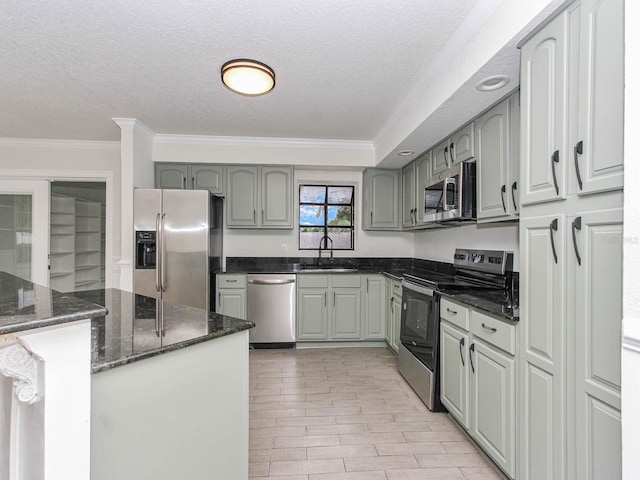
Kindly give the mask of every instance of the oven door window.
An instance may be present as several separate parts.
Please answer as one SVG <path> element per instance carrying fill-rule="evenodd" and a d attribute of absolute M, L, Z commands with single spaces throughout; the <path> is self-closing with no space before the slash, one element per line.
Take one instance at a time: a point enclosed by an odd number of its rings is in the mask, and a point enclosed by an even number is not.
<path fill-rule="evenodd" d="M 424 295 L 405 288 L 403 292 L 403 298 L 400 339 L 403 344 L 424 364 L 433 371 L 436 363 L 438 327 L 438 315 L 436 298 Z"/>

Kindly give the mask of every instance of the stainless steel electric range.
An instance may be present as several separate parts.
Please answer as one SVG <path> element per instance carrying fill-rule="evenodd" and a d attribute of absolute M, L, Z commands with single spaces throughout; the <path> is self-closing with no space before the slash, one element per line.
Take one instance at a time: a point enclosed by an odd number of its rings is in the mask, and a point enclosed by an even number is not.
<path fill-rule="evenodd" d="M 503 291 L 508 294 L 512 288 L 513 253 L 505 251 L 456 249 L 454 257 L 454 275 L 427 271 L 403 276 L 403 289 L 400 340 L 398 359 L 398 370 L 430 410 L 439 411 L 444 410 L 440 402 L 438 370 L 439 372 L 439 361 L 440 296 L 441 292 L 466 290 Z"/>

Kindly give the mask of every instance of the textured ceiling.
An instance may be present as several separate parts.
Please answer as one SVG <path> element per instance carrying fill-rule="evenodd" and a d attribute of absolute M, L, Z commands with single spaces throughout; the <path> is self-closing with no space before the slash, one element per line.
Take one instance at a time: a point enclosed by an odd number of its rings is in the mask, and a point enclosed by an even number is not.
<path fill-rule="evenodd" d="M 110 118 L 133 116 L 157 133 L 207 135 L 355 140 L 373 140 L 475 4 L 475 0 L 234 0 L 131 1 L 117 0 L 3 0 L 0 4 L 0 137 L 51 138 L 106 140 L 119 140 L 119 130 Z M 219 67 L 230 58 L 254 58 L 269 64 L 276 72 L 276 89 L 266 96 L 251 98 L 235 95 L 224 88 L 219 79 Z"/>

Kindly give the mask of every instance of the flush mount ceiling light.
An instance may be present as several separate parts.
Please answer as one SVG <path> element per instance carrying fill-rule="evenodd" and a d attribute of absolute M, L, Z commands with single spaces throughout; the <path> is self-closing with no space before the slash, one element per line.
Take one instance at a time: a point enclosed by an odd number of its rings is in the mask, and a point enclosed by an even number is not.
<path fill-rule="evenodd" d="M 410 156 L 414 154 L 414 151 L 412 150 L 401 150 L 403 151 L 399 151 L 398 154 L 400 156 Z"/>
<path fill-rule="evenodd" d="M 235 92 L 243 95 L 252 96 L 256 96 L 264 94 L 273 89 L 275 85 L 275 73 L 268 65 L 254 60 L 244 59 L 235 59 L 225 63 L 221 69 L 221 75 L 222 81 L 226 87 Z"/>
<path fill-rule="evenodd" d="M 503 75 L 495 75 L 486 78 L 479 82 L 475 87 L 477 90 L 485 92 L 492 91 L 499 89 L 505 86 L 510 82 L 510 77 Z"/>

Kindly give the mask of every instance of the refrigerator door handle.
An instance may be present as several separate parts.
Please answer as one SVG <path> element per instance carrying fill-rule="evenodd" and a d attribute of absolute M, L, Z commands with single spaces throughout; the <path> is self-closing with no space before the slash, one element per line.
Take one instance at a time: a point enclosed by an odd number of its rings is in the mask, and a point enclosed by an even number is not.
<path fill-rule="evenodd" d="M 160 275 L 161 280 L 160 284 L 162 292 L 166 292 L 166 272 L 164 267 L 165 261 L 165 244 L 164 240 L 165 226 L 165 222 L 166 214 L 162 214 L 160 225 L 160 235 L 161 241 L 160 252 L 161 250 L 160 259 L 161 270 Z"/>
<path fill-rule="evenodd" d="M 159 257 L 160 253 L 159 248 L 161 246 L 160 239 L 160 212 L 156 216 L 156 256 L 155 281 L 156 291 L 159 292 L 161 291 L 160 280 L 160 274 L 161 264 L 159 261 Z"/>

